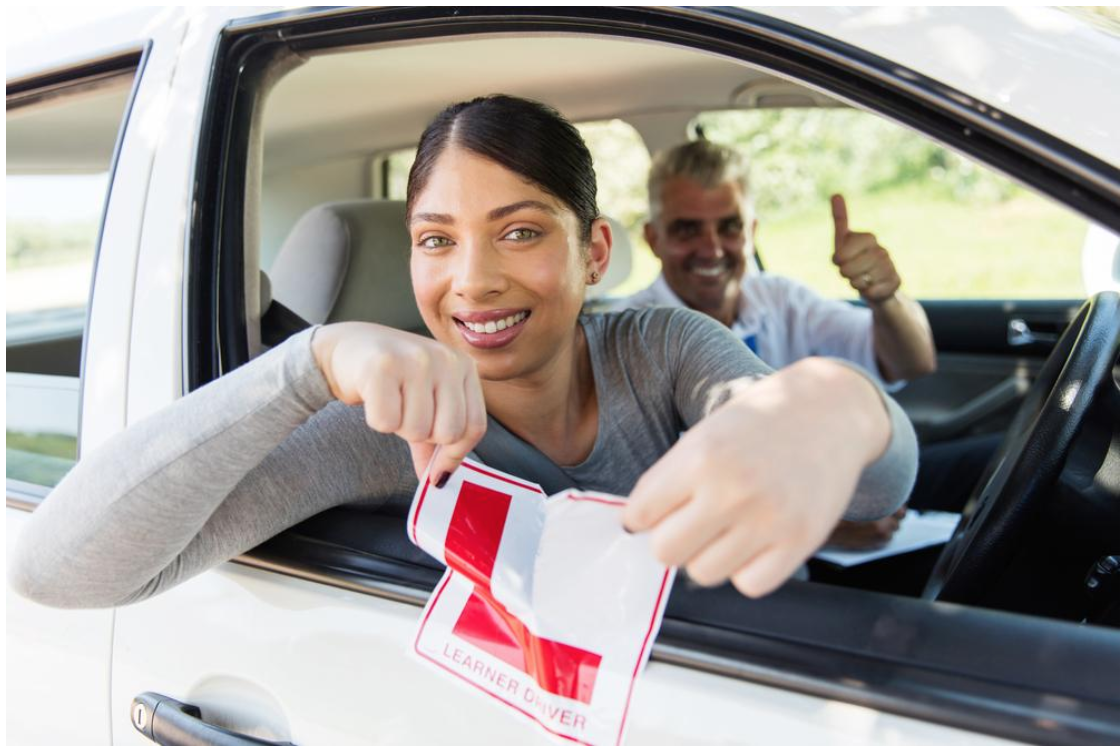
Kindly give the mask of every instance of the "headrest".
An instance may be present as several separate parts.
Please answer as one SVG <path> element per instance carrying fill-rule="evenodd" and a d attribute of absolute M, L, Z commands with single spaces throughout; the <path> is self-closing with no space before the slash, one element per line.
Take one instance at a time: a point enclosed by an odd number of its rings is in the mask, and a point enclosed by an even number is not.
<path fill-rule="evenodd" d="M 323 204 L 311 209 L 300 218 L 281 247 L 269 272 L 272 297 L 311 323 L 321 323 L 348 320 L 370 321 L 412 331 L 425 329 L 409 282 L 410 237 L 404 223 L 405 203 L 397 200 L 354 200 Z"/>
<path fill-rule="evenodd" d="M 588 300 L 594 300 L 609 295 L 613 289 L 617 287 L 629 277 L 632 266 L 632 249 L 628 231 L 621 223 L 610 217 L 605 216 L 612 229 L 613 242 L 610 263 L 606 273 L 598 284 L 588 287 L 586 296 Z"/>

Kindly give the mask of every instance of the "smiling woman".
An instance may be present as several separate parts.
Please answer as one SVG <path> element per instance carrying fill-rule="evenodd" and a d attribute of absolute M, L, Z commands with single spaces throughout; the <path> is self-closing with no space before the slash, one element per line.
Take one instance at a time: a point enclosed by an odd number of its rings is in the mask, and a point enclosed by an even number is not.
<path fill-rule="evenodd" d="M 761 595 L 780 585 L 821 543 L 841 516 L 877 517 L 895 510 L 913 483 L 914 435 L 901 410 L 851 367 L 822 360 L 807 361 L 746 388 L 735 384 L 768 371 L 725 327 L 692 311 L 663 309 L 580 317 L 584 289 L 609 263 L 611 230 L 596 214 L 590 156 L 575 130 L 552 109 L 520 98 L 490 97 L 449 108 L 424 135 L 409 191 L 413 284 L 422 315 L 435 340 L 360 321 L 329 325 L 297 335 L 273 351 L 133 427 L 84 460 L 31 520 L 13 564 L 12 585 L 42 602 L 71 606 L 118 604 L 145 598 L 247 549 L 316 512 L 366 495 L 383 501 L 409 482 L 406 449 L 417 477 L 442 484 L 467 454 L 504 435 L 519 444 L 494 466 L 540 481 L 525 453 L 536 453 L 582 488 L 632 495 L 623 519 L 631 530 L 651 530 L 654 553 L 664 564 L 685 565 L 700 583 L 731 581 L 746 595 Z M 516 130 L 531 133 L 516 144 L 518 157 L 555 152 L 558 132 L 573 153 L 574 174 L 538 178 L 533 166 L 508 166 L 480 153 L 482 143 L 508 143 Z M 185 492 L 177 476 L 206 466 L 212 475 L 206 486 Z M 802 452 L 830 452 L 828 467 L 808 472 L 795 467 Z M 157 526 L 160 541 L 134 536 L 128 526 Z M 340 475 L 339 464 L 366 463 L 360 474 Z M 589 184 L 582 200 L 571 198 L 569 184 Z M 682 426 L 693 429 L 673 447 Z"/>

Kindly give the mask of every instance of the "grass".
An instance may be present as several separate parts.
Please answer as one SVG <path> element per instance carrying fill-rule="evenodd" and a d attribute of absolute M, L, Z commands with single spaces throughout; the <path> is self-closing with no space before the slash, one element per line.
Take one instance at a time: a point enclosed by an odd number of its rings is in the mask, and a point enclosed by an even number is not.
<path fill-rule="evenodd" d="M 6 431 L 6 478 L 53 487 L 68 473 L 75 463 L 77 454 L 77 442 L 75 437 L 57 434 L 28 433 Z"/>
<path fill-rule="evenodd" d="M 97 235 L 98 223 L 94 221 L 72 221 L 58 222 L 9 220 L 6 225 L 6 267 L 8 271 L 41 266 L 53 266 L 87 262 L 92 258 Z"/>

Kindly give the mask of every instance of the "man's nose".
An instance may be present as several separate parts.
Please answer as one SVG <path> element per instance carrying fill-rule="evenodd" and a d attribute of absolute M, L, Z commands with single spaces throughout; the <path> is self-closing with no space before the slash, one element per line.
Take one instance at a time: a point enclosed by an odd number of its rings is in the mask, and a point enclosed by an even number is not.
<path fill-rule="evenodd" d="M 725 253 L 721 237 L 717 225 L 705 225 L 701 230 L 697 238 L 696 248 L 698 253 L 704 256 L 717 259 L 722 258 Z"/>
<path fill-rule="evenodd" d="M 459 259 L 454 268 L 453 289 L 456 294 L 468 300 L 479 301 L 503 293 L 507 284 L 500 257 L 495 249 L 485 241 L 475 240 L 467 240 L 460 243 Z"/>

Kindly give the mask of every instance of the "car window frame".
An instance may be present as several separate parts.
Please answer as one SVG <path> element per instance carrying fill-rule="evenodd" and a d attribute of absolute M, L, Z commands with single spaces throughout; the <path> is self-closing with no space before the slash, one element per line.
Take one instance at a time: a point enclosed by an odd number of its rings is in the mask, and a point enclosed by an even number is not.
<path fill-rule="evenodd" d="M 121 150 L 152 47 L 151 40 L 68 64 L 57 68 L 26 75 L 6 81 L 6 110 L 34 106 L 52 98 L 69 95 L 118 77 L 132 75 L 130 88 L 118 127 L 109 165 L 106 191 L 103 198 L 94 242 L 89 291 L 86 295 L 79 363 L 75 464 L 81 457 L 81 452 L 87 346 L 102 242 Z M 6 479 L 7 506 L 29 511 L 35 509 L 50 493 L 53 488 L 12 479 Z"/>
<path fill-rule="evenodd" d="M 262 16 L 231 23 L 219 43 L 196 162 L 196 186 L 188 246 L 190 261 L 185 337 L 188 391 L 248 361 L 242 260 L 245 162 L 254 101 L 254 82 L 262 78 L 271 53 L 460 35 L 538 32 L 579 33 L 670 42 L 727 56 L 820 88 L 918 131 L 1012 177 L 1095 221 L 1120 230 L 1120 170 L 1012 117 L 993 118 L 953 90 L 854 47 L 785 22 L 740 9 L 596 8 L 501 9 L 469 7 L 450 19 L 437 8 L 392 8 Z M 846 597 L 831 631 L 791 633 L 783 628 L 829 594 L 828 588 L 794 582 L 755 608 L 791 608 L 749 625 L 704 622 L 668 615 L 654 653 L 655 659 L 995 735 L 1053 743 L 1079 743 L 1086 738 L 1120 737 L 1120 696 L 1084 689 L 1083 660 L 1113 670 L 1120 667 L 1120 641 L 1109 631 L 1086 632 L 1072 623 L 868 594 Z M 271 540 L 235 561 L 259 568 L 408 603 L 423 604 L 431 589 L 431 569 L 380 551 L 374 531 L 367 543 L 332 544 L 331 531 L 312 520 Z M 1022 631 L 1013 647 L 1019 663 L 1004 669 L 969 669 L 1011 629 Z M 1044 661 L 1041 649 L 1065 655 L 1071 670 L 1047 670 L 1047 682 L 1034 680 Z M 852 639 L 844 630 L 869 628 L 896 625 L 880 638 Z M 921 643 L 898 650 L 897 639 Z"/>

